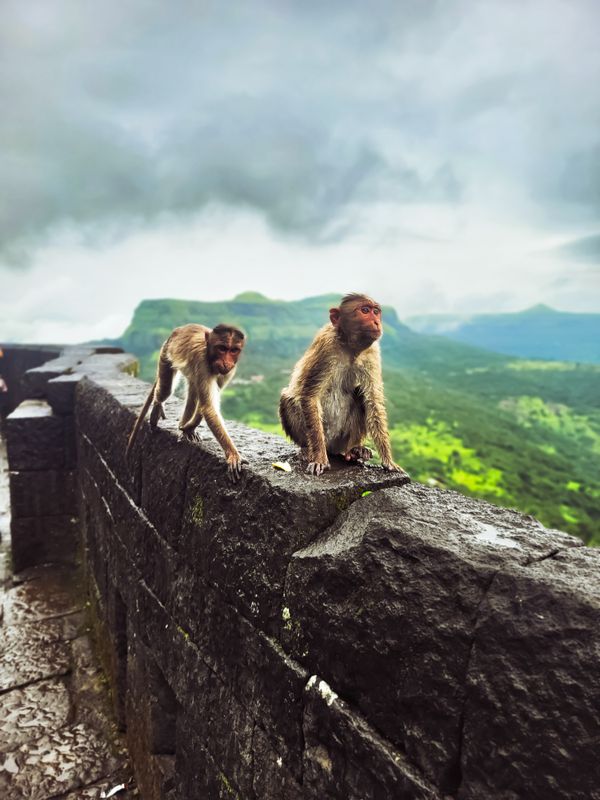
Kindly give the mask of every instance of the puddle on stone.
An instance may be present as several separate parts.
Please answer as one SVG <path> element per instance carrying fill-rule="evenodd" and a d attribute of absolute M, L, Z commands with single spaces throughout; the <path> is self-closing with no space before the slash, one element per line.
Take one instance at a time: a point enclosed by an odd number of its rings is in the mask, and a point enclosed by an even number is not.
<path fill-rule="evenodd" d="M 489 524 L 479 522 L 480 530 L 474 533 L 478 541 L 498 547 L 522 550 L 523 549 L 519 542 L 503 534 L 495 527 Z"/>

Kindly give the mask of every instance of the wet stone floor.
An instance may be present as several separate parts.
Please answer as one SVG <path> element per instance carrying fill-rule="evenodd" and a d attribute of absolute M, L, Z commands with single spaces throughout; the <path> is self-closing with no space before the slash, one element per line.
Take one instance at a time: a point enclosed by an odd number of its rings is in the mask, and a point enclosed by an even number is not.
<path fill-rule="evenodd" d="M 8 481 L 4 444 L 0 439 L 0 800 L 83 800 L 112 797 L 116 800 L 129 800 L 137 796 L 123 741 L 111 716 L 105 676 L 96 664 L 86 626 L 82 599 L 73 583 L 73 572 L 49 565 L 14 576 L 10 570 L 9 533 L 10 524 Z"/>

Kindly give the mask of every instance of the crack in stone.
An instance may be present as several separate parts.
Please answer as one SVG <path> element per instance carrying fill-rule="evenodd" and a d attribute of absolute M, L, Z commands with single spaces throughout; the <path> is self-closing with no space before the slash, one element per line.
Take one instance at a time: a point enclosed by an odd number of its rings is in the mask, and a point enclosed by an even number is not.
<path fill-rule="evenodd" d="M 555 558 L 559 554 L 566 551 L 562 548 L 555 548 L 545 555 L 536 557 L 532 557 L 527 560 L 523 563 L 523 566 L 528 567 L 534 564 L 540 563 L 546 560 Z"/>
<path fill-rule="evenodd" d="M 454 797 L 458 796 L 463 781 L 462 768 L 462 757 L 464 742 L 464 737 L 465 715 L 469 694 L 467 687 L 473 652 L 477 637 L 477 629 L 481 608 L 488 596 L 495 580 L 501 570 L 499 569 L 492 573 L 492 575 L 485 588 L 474 612 L 472 634 L 469 650 L 466 661 L 463 684 L 465 693 L 459 719 L 458 742 L 457 756 L 454 763 L 449 766 L 447 772 L 454 773 L 454 779 L 450 785 L 444 789 L 451 793 Z"/>

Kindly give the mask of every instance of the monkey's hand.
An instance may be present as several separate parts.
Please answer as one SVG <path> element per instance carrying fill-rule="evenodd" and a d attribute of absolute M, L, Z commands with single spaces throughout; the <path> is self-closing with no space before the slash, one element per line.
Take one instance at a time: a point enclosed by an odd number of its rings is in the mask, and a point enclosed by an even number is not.
<path fill-rule="evenodd" d="M 325 471 L 330 469 L 330 464 L 327 462 L 310 462 L 306 469 L 307 474 L 312 474 L 316 476 L 320 475 Z"/>
<path fill-rule="evenodd" d="M 228 476 L 231 482 L 237 482 L 241 476 L 242 468 L 242 460 L 240 455 L 236 452 L 226 456 Z"/>
<path fill-rule="evenodd" d="M 386 470 L 394 472 L 398 472 L 402 474 L 408 478 L 410 477 L 406 471 L 401 467 L 392 461 L 385 461 L 381 464 Z"/>

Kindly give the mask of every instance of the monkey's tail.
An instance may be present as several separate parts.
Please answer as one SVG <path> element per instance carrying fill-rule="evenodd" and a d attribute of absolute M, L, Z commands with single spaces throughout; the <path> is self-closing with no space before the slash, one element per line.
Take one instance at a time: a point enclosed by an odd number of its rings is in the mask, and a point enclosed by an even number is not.
<path fill-rule="evenodd" d="M 133 445 L 137 437 L 140 427 L 146 416 L 150 407 L 157 386 L 157 382 L 155 381 L 140 412 L 129 436 L 126 448 L 126 456 L 128 456 Z"/>

